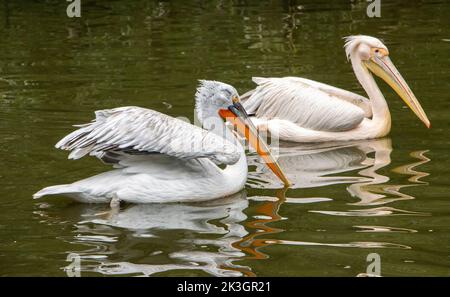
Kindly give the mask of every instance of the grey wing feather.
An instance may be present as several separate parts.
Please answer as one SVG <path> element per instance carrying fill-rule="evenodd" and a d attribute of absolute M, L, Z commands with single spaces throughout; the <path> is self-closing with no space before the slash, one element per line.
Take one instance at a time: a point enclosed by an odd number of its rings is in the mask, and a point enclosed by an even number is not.
<path fill-rule="evenodd" d="M 97 111 L 95 120 L 88 124 L 83 125 L 77 130 L 71 133 L 59 141 L 54 147 L 71 151 L 69 159 L 78 159 L 88 154 L 99 158 L 108 163 L 114 163 L 123 158 L 123 154 L 146 154 L 155 153 L 164 154 L 181 159 L 208 158 L 218 164 L 234 164 L 239 160 L 240 154 L 236 146 L 223 138 L 215 134 L 186 122 L 152 110 L 138 107 L 122 107 L 113 109 Z"/>
<path fill-rule="evenodd" d="M 320 131 L 344 131 L 352 129 L 359 125 L 365 117 L 371 116 L 371 108 L 369 100 L 359 95 L 324 84 L 302 78 L 290 77 L 283 78 L 252 78 L 258 85 L 256 89 L 250 91 L 243 95 L 245 101 L 244 106 L 249 114 L 256 114 L 257 117 L 270 119 L 277 118 L 288 120 L 296 123 L 302 127 Z"/>

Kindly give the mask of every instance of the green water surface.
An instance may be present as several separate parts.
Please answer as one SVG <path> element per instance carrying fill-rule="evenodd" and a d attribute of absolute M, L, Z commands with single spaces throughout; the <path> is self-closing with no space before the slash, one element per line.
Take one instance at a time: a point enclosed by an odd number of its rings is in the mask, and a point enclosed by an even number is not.
<path fill-rule="evenodd" d="M 82 1 L 82 18 L 67 18 L 65 1 L 0 1 L 0 276 L 65 276 L 70 254 L 80 256 L 82 276 L 120 275 L 193 276 L 355 276 L 366 271 L 368 253 L 380 255 L 382 276 L 450 276 L 450 126 L 450 3 L 446 1 L 382 1 L 381 18 L 369 18 L 366 14 L 367 1 L 142 1 Z M 390 56 L 422 104 L 432 123 L 432 129 L 427 129 L 388 86 L 379 82 L 391 109 L 393 128 L 387 139 L 316 145 L 283 144 L 280 161 L 295 186 L 286 192 L 277 189 L 276 181 L 253 154 L 249 154 L 250 176 L 245 190 L 227 199 L 195 204 L 143 205 L 123 205 L 119 211 L 111 211 L 107 205 L 80 205 L 60 196 L 34 201 L 31 194 L 46 186 L 72 182 L 110 169 L 95 158 L 67 161 L 67 153 L 53 147 L 58 140 L 73 129 L 71 125 L 91 121 L 94 110 L 130 105 L 152 108 L 174 116 L 193 118 L 193 98 L 198 79 L 214 79 L 232 84 L 242 93 L 253 87 L 251 76 L 300 76 L 323 82 L 365 95 L 345 57 L 342 37 L 352 34 L 367 34 L 383 39 L 390 50 Z"/>

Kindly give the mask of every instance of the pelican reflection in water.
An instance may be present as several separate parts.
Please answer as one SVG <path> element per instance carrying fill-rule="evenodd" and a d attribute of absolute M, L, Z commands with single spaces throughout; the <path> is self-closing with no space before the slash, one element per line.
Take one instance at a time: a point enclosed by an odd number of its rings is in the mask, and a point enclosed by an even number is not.
<path fill-rule="evenodd" d="M 109 275 L 141 275 L 148 276 L 169 271 L 194 271 L 193 274 L 200 272 L 216 276 L 234 276 L 249 275 L 251 268 L 233 263 L 246 255 L 232 244 L 249 234 L 243 223 L 247 218 L 244 211 L 249 205 L 245 190 L 225 198 L 193 203 L 129 204 L 116 209 L 100 205 L 93 206 L 81 204 L 73 204 L 52 215 L 47 211 L 40 210 L 34 213 L 38 214 L 41 222 L 45 221 L 51 224 L 53 220 L 75 221 L 75 237 L 67 240 L 73 244 L 86 246 L 85 251 L 76 251 L 85 265 L 82 269 L 82 273 L 93 272 Z M 143 255 L 142 245 L 148 246 Z M 144 256 L 144 262 L 135 260 Z"/>
<path fill-rule="evenodd" d="M 390 232 L 413 233 L 413 229 L 400 225 L 392 226 L 392 221 L 383 226 L 381 217 L 396 215 L 418 216 L 424 214 L 406 210 L 396 209 L 386 205 L 398 200 L 415 198 L 399 192 L 405 187 L 422 185 L 420 178 L 428 174 L 419 170 L 418 166 L 429 161 L 424 151 L 411 152 L 411 156 L 418 160 L 392 169 L 397 173 L 408 176 L 408 182 L 404 184 L 389 184 L 389 178 L 378 171 L 390 165 L 392 148 L 390 138 L 336 145 L 329 147 L 317 144 L 297 147 L 287 143 L 279 159 L 280 164 L 286 167 L 286 174 L 293 182 L 294 188 L 316 187 L 335 184 L 348 184 L 347 191 L 357 199 L 356 203 L 328 197 L 286 197 L 290 192 L 277 191 L 277 197 L 255 196 L 248 197 L 244 191 L 223 199 L 192 203 L 147 204 L 125 205 L 120 208 L 74 204 L 62 209 L 40 208 L 35 211 L 41 223 L 55 225 L 55 221 L 74 222 L 75 237 L 64 238 L 78 248 L 67 252 L 81 255 L 82 273 L 99 273 L 109 275 L 170 275 L 183 273 L 183 275 L 250 276 L 258 275 L 257 268 L 252 266 L 252 261 L 263 261 L 271 258 L 271 251 L 265 247 L 281 245 L 305 247 L 302 254 L 311 254 L 313 260 L 318 254 L 331 258 L 340 253 L 338 258 L 342 260 L 342 248 L 380 248 L 409 249 L 408 237 L 387 239 L 373 234 Z M 249 175 L 251 186 L 262 190 L 272 187 L 276 180 L 252 157 L 248 163 L 256 166 L 256 170 Z M 378 225 L 358 224 L 346 217 L 379 216 Z M 283 229 L 284 223 L 300 225 L 305 218 L 309 223 L 294 233 Z M 325 255 L 314 247 L 328 248 Z M 307 257 L 300 261 L 306 266 L 310 264 Z M 287 210 L 295 208 L 295 215 L 290 216 Z M 340 208 L 334 212 L 329 208 Z M 330 216 L 324 221 L 322 216 Z M 307 180 L 301 180 L 306 174 Z M 299 167 L 304 171 L 298 173 Z M 143 252 L 142 245 L 147 247 Z M 318 263 L 310 263 L 316 267 Z"/>
<path fill-rule="evenodd" d="M 397 168 L 393 171 L 406 175 L 411 175 L 410 184 L 402 185 L 389 185 L 390 178 L 377 172 L 379 170 L 391 164 L 391 154 L 393 150 L 390 137 L 381 139 L 365 140 L 346 142 L 303 144 L 284 142 L 280 143 L 278 162 L 291 182 L 291 188 L 310 188 L 321 187 L 338 184 L 348 184 L 347 190 L 351 196 L 360 199 L 354 205 L 380 205 L 399 200 L 412 199 L 412 196 L 400 192 L 401 188 L 421 185 L 425 184 L 419 179 L 429 174 L 414 170 L 415 167 L 430 161 L 425 155 L 426 151 L 415 151 L 410 155 L 420 161 Z M 279 182 L 270 175 L 257 158 L 249 156 L 249 166 L 255 166 L 255 170 L 249 173 L 249 185 L 255 188 L 274 188 L 279 187 Z M 357 172 L 357 175 L 349 175 L 348 172 Z"/>

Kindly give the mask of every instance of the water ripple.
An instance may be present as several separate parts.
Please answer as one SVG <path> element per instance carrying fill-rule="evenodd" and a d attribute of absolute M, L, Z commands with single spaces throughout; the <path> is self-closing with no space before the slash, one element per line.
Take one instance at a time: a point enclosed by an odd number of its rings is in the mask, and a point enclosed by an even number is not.
<path fill-rule="evenodd" d="M 392 248 L 407 249 L 411 249 L 411 247 L 405 245 L 392 243 L 378 242 L 361 242 L 339 243 L 328 243 L 306 242 L 300 241 L 278 240 L 273 240 L 269 241 L 266 241 L 266 243 L 271 244 L 292 245 L 303 246 L 325 246 L 334 247 L 357 248 Z"/>
<path fill-rule="evenodd" d="M 378 207 L 380 208 L 358 209 L 346 211 L 333 211 L 315 210 L 311 210 L 308 212 L 337 216 L 348 216 L 360 217 L 383 216 L 394 216 L 403 215 L 426 216 L 430 215 L 429 213 L 417 212 L 402 210 L 390 207 Z"/>
<path fill-rule="evenodd" d="M 397 227 L 381 226 L 364 226 L 360 225 L 362 226 L 352 226 L 355 228 L 360 229 L 355 232 L 375 232 L 373 233 L 381 232 L 385 232 L 414 233 L 418 232 L 417 230 L 404 228 Z"/>

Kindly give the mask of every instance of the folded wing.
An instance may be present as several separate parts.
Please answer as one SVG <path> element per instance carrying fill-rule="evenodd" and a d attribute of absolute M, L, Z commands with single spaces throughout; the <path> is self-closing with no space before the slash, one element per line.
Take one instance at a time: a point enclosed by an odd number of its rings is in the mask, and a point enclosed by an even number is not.
<path fill-rule="evenodd" d="M 153 110 L 137 107 L 121 107 L 113 109 L 97 111 L 95 120 L 85 125 L 79 125 L 79 129 L 66 136 L 55 145 L 58 148 L 71 151 L 68 159 L 78 159 L 88 154 L 107 161 L 111 158 L 111 163 L 114 163 L 114 156 L 121 156 L 128 154 L 149 154 L 158 153 L 181 159 L 207 158 L 218 164 L 235 164 L 239 159 L 240 155 L 237 147 L 222 137 L 196 126 Z"/>
<path fill-rule="evenodd" d="M 310 80 L 296 77 L 287 77 L 283 78 L 253 78 L 254 82 L 258 84 L 257 88 L 243 95 L 244 105 L 248 113 L 252 113 L 261 118 L 271 119 L 276 118 L 287 120 L 295 123 L 302 127 L 320 131 L 345 131 L 353 129 L 359 125 L 365 117 L 372 117 L 370 101 L 366 98 L 351 92 Z"/>

